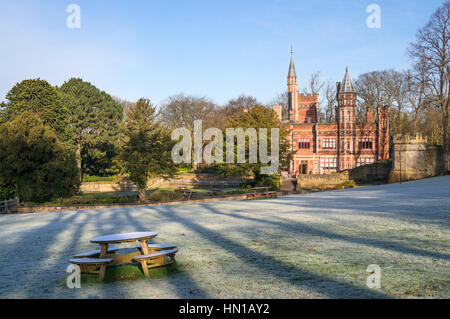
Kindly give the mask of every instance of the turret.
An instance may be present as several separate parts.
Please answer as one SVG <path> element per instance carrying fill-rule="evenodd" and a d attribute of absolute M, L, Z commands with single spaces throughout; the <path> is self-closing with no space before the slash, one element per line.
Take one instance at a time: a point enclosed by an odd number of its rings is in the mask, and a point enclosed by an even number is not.
<path fill-rule="evenodd" d="M 296 117 L 296 113 L 298 94 L 299 92 L 297 82 L 297 76 L 293 59 L 293 52 L 291 49 L 291 59 L 287 78 L 288 92 L 288 104 L 289 118 L 291 121 L 295 121 Z"/>

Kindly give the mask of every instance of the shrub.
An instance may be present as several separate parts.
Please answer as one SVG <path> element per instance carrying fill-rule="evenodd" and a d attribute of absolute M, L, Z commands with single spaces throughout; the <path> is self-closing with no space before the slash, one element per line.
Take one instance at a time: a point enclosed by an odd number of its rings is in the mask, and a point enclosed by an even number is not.
<path fill-rule="evenodd" d="M 13 120 L 0 125 L 0 183 L 8 189 L 16 188 L 15 195 L 23 201 L 45 202 L 54 199 L 73 195 L 78 189 L 80 181 L 74 153 L 69 151 L 64 144 L 60 141 L 51 127 L 44 124 L 42 120 L 34 112 L 28 111 L 21 114 Z"/>
<path fill-rule="evenodd" d="M 0 186 L 0 201 L 8 200 L 13 199 L 14 195 L 14 190 L 12 188 L 8 188 Z"/>
<path fill-rule="evenodd" d="M 63 204 L 68 205 L 87 205 L 104 204 L 127 203 L 132 203 L 137 201 L 137 196 L 121 196 L 102 198 L 94 196 L 75 196 L 64 200 Z"/>
<path fill-rule="evenodd" d="M 346 181 L 337 185 L 336 188 L 337 189 L 343 189 L 352 188 L 356 187 L 356 183 L 352 180 L 347 180 L 349 181 Z"/>
<path fill-rule="evenodd" d="M 157 190 L 153 192 L 148 196 L 148 200 L 155 202 L 171 201 L 180 200 L 182 199 L 181 193 L 177 192 L 170 191 L 164 190 Z"/>
<path fill-rule="evenodd" d="M 83 177 L 83 182 L 101 182 L 116 181 L 117 179 L 117 175 L 101 177 L 102 176 L 89 176 L 85 174 Z"/>
<path fill-rule="evenodd" d="M 257 178 L 256 182 L 256 186 L 259 187 L 270 186 L 272 190 L 278 190 L 280 187 L 280 176 L 278 175 L 259 175 Z"/>

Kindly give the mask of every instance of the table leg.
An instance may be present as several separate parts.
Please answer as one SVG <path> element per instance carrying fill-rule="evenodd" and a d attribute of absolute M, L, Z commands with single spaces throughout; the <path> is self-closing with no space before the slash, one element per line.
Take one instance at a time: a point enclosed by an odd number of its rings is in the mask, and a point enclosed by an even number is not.
<path fill-rule="evenodd" d="M 149 250 L 147 240 L 143 240 L 142 239 L 141 244 L 143 255 L 147 255 L 149 254 Z M 141 266 L 142 266 L 145 277 L 150 277 L 148 269 L 148 266 L 146 260 L 141 260 Z"/>
<path fill-rule="evenodd" d="M 108 245 L 107 243 L 103 243 L 99 245 L 101 246 L 100 253 L 100 258 L 106 258 L 107 256 L 108 249 Z M 105 279 L 104 278 L 106 267 L 105 263 L 100 266 L 99 279 L 100 283 L 101 282 Z"/>
<path fill-rule="evenodd" d="M 145 277 L 148 278 L 150 277 L 147 263 L 145 260 L 141 260 L 141 264 Z"/>
<path fill-rule="evenodd" d="M 99 282 L 103 282 L 105 273 L 106 266 L 105 265 L 101 265 L 100 267 L 99 278 Z"/>

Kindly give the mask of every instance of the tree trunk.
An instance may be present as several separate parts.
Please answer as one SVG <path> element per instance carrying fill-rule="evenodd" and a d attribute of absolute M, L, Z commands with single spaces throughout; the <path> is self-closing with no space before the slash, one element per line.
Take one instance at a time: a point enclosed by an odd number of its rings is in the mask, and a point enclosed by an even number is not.
<path fill-rule="evenodd" d="M 139 202 L 145 202 L 146 200 L 146 189 L 144 188 L 139 188 Z"/>
<path fill-rule="evenodd" d="M 81 168 L 82 168 L 81 151 L 81 139 L 79 138 L 75 141 L 77 142 L 76 157 L 77 166 L 80 174 L 80 176 L 81 182 L 83 176 Z"/>
<path fill-rule="evenodd" d="M 415 114 L 413 122 L 413 136 L 416 136 L 417 129 L 418 115 L 416 111 Z"/>

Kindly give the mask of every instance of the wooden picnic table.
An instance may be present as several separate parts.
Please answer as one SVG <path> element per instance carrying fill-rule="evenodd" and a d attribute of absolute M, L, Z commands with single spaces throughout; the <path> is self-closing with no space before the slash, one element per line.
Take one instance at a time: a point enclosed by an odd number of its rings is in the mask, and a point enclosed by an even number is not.
<path fill-rule="evenodd" d="M 183 192 L 183 198 L 186 199 L 192 199 L 193 195 L 197 194 L 197 192 L 188 190 L 187 190 Z"/>
<path fill-rule="evenodd" d="M 223 189 L 213 188 L 212 187 L 211 192 L 215 195 L 216 195 L 221 192 L 223 191 Z"/>
<path fill-rule="evenodd" d="M 96 243 L 100 245 L 100 259 L 104 259 L 108 257 L 108 245 L 126 242 L 134 242 L 136 241 L 140 242 L 143 255 L 149 255 L 149 250 L 147 240 L 156 237 L 158 234 L 155 232 L 134 232 L 132 233 L 128 233 L 107 235 L 94 238 L 89 241 L 92 243 Z M 100 278 L 104 277 L 105 270 L 106 268 L 106 264 L 102 264 L 100 267 Z M 115 264 L 126 261 L 118 256 L 116 259 L 114 255 L 112 256 Z M 131 259 L 137 254 L 131 254 L 127 258 Z"/>
<path fill-rule="evenodd" d="M 273 197 L 271 196 L 276 197 L 276 192 L 272 191 L 270 191 L 271 186 L 265 186 L 261 187 L 256 187 L 250 188 L 254 191 L 251 193 L 247 193 L 247 199 L 251 197 L 254 198 L 265 196 L 266 198 Z M 260 190 L 264 190 L 264 192 L 256 192 Z"/>

